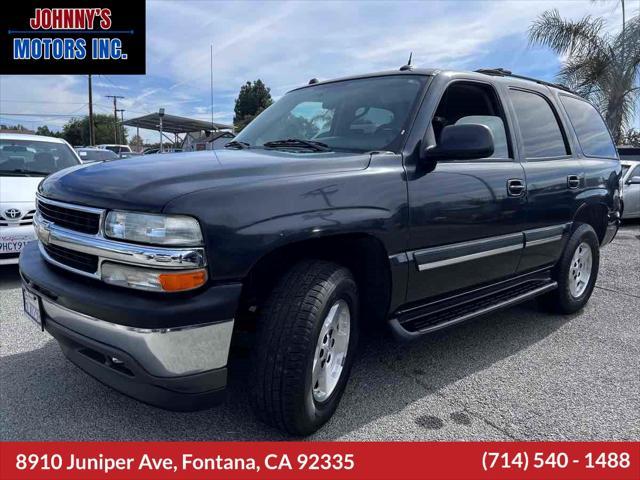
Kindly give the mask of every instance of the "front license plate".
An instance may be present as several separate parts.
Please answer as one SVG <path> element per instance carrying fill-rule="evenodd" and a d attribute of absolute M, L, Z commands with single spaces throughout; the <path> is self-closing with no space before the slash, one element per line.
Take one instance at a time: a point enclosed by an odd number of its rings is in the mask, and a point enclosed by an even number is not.
<path fill-rule="evenodd" d="M 43 330 L 40 302 L 38 296 L 30 292 L 24 288 L 22 289 L 23 295 L 23 302 L 24 310 L 26 314 L 30 319 L 36 323 L 41 330 Z"/>
<path fill-rule="evenodd" d="M 27 240 L 21 241 L 19 240 L 15 241 L 12 239 L 8 239 L 0 238 L 0 253 L 14 253 L 19 254 L 28 242 Z"/>

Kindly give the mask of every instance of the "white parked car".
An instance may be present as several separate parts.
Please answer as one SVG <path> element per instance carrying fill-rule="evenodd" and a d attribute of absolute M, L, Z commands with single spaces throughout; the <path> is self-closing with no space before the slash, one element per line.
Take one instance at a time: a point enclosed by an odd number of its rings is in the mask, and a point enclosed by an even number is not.
<path fill-rule="evenodd" d="M 101 144 L 96 146 L 98 147 L 96 148 L 109 150 L 119 155 L 124 154 L 133 153 L 129 145 L 107 144 Z"/>
<path fill-rule="evenodd" d="M 74 150 L 65 140 L 51 137 L 22 134 L 0 134 L 0 265 L 17 263 L 20 252 L 29 241 L 34 240 L 33 217 L 35 213 L 35 201 L 37 186 L 44 177 L 60 169 L 82 164 Z"/>
<path fill-rule="evenodd" d="M 622 216 L 624 220 L 635 219 L 640 218 L 640 147 L 618 147 L 622 168 L 622 174 L 623 186 L 622 193 L 623 211 Z"/>

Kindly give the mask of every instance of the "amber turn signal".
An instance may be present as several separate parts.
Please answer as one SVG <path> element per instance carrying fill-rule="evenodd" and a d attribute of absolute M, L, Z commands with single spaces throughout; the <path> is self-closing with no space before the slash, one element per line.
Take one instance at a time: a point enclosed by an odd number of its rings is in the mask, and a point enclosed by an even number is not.
<path fill-rule="evenodd" d="M 206 270 L 202 269 L 201 270 L 178 273 L 162 273 L 158 277 L 163 290 L 171 292 L 190 290 L 200 287 L 206 282 Z"/>

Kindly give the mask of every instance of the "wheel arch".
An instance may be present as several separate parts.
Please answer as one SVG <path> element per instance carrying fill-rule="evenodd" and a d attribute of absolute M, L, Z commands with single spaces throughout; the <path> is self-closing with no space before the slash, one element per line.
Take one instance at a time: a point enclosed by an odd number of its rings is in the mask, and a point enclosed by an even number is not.
<path fill-rule="evenodd" d="M 239 307 L 239 314 L 254 311 L 274 288 L 276 283 L 290 268 L 301 260 L 315 258 L 335 262 L 348 268 L 354 276 L 359 290 L 361 317 L 367 319 L 366 323 L 383 321 L 389 309 L 392 285 L 391 268 L 387 251 L 382 241 L 371 234 L 345 233 L 310 239 L 300 240 L 282 245 L 266 254 L 253 264 L 244 280 Z"/>
<path fill-rule="evenodd" d="M 584 202 L 577 210 L 573 218 L 573 229 L 575 229 L 578 223 L 585 223 L 591 225 L 595 232 L 601 245 L 606 235 L 608 221 L 608 216 L 609 208 L 605 203 L 599 202 Z"/>

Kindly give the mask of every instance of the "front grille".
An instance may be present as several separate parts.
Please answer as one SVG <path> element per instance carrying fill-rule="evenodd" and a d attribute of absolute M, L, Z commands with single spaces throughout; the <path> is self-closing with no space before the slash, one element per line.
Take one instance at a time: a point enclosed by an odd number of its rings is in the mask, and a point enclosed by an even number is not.
<path fill-rule="evenodd" d="M 61 227 L 87 234 L 97 234 L 99 230 L 100 218 L 100 214 L 83 211 L 43 202 L 38 199 L 38 209 L 43 218 Z"/>
<path fill-rule="evenodd" d="M 66 266 L 89 273 L 96 273 L 98 266 L 98 257 L 94 255 L 88 254 L 49 244 L 43 246 L 48 255 L 54 260 Z"/>
<path fill-rule="evenodd" d="M 9 219 L 0 214 L 0 226 L 13 226 L 11 227 L 20 226 L 33 225 L 33 217 L 35 213 L 35 210 L 31 210 L 25 214 L 22 218 L 18 219 Z"/>

